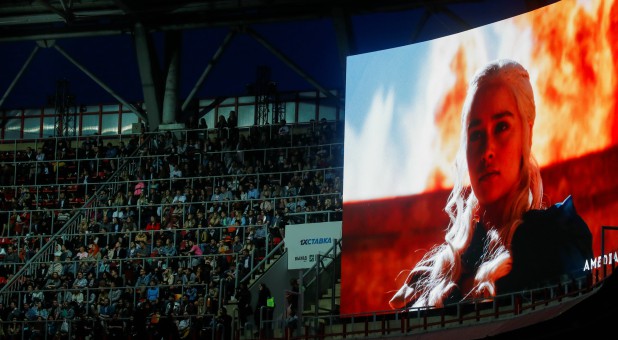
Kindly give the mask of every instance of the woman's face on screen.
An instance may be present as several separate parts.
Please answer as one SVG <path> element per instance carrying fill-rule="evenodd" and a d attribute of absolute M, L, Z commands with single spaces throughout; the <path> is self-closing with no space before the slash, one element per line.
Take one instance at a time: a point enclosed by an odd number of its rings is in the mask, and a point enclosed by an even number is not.
<path fill-rule="evenodd" d="M 482 208 L 487 209 L 499 209 L 503 212 L 508 204 L 508 196 L 515 192 L 520 176 L 522 157 L 522 143 L 523 139 L 522 120 L 514 95 L 501 83 L 494 82 L 483 85 L 474 96 L 467 122 L 467 147 L 466 154 L 472 188 Z"/>

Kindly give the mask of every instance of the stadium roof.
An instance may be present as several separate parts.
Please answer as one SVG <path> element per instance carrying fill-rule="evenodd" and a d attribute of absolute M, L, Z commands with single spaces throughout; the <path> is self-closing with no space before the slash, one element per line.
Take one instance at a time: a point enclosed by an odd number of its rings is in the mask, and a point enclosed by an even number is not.
<path fill-rule="evenodd" d="M 250 87 L 266 74 L 257 71 L 269 69 L 269 80 L 276 84 L 278 91 L 319 91 L 327 95 L 329 90 L 345 90 L 345 57 L 432 39 L 507 18 L 555 2 L 548 0 L 298 0 L 219 0 L 200 1 L 128 0 L 14 0 L 0 2 L 0 109 L 34 108 L 48 106 L 48 98 L 55 93 L 59 81 L 66 80 L 77 105 L 108 104 L 121 102 L 126 104 L 145 103 L 155 115 L 160 115 L 164 96 L 171 91 L 176 94 L 182 113 L 193 107 L 196 99 L 247 95 Z"/>

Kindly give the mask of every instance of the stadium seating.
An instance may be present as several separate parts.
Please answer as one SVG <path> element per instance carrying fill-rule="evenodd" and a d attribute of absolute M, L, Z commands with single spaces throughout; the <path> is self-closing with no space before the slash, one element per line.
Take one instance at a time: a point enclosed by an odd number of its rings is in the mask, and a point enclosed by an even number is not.
<path fill-rule="evenodd" d="M 94 334 L 148 336 L 158 336 L 174 328 L 185 338 L 197 337 L 206 332 L 219 335 L 223 328 L 216 326 L 221 308 L 230 303 L 240 280 L 249 281 L 266 269 L 254 267 L 274 249 L 284 250 L 284 228 L 285 224 L 341 220 L 343 135 L 333 123 L 324 122 L 319 130 L 304 125 L 290 125 L 290 135 L 255 139 L 248 129 L 235 132 L 217 129 L 203 131 L 187 130 L 128 135 L 63 138 L 15 142 L 11 151 L 3 151 L 0 205 L 2 236 L 0 240 L 0 299 L 4 333 L 18 332 L 28 338 L 40 334 L 83 337 Z"/>

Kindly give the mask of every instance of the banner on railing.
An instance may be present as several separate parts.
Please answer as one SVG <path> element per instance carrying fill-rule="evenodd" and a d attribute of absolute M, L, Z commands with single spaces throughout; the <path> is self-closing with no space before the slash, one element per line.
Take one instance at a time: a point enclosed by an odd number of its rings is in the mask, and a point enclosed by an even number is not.
<path fill-rule="evenodd" d="M 325 254 L 334 244 L 336 240 L 341 240 L 342 230 L 342 221 L 334 222 L 314 223 L 294 225 L 287 225 L 285 229 L 285 244 L 288 250 L 288 269 L 306 269 L 311 267 L 316 263 L 316 254 Z"/>

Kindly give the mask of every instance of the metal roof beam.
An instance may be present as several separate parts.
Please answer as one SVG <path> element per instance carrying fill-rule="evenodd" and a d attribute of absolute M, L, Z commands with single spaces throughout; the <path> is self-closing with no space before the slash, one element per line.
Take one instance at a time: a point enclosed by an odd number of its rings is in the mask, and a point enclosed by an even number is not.
<path fill-rule="evenodd" d="M 253 30 L 249 28 L 245 28 L 245 32 L 252 37 L 261 44 L 274 55 L 313 86 L 319 91 L 327 97 L 336 97 L 333 94 L 320 84 L 300 67 L 291 59 L 284 54 Z"/>

